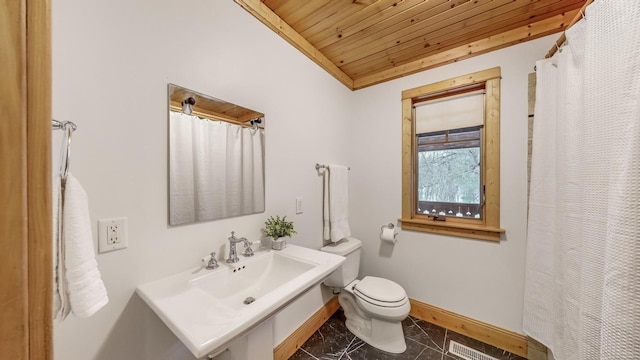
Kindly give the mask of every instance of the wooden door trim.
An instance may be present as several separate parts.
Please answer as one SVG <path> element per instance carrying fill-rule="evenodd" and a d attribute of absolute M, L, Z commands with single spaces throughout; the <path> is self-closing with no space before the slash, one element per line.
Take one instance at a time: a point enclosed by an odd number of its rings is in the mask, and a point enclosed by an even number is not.
<path fill-rule="evenodd" d="M 0 257 L 0 302 L 2 306 L 2 321 L 0 325 L 0 346 L 3 358 L 43 360 L 52 359 L 52 274 L 51 257 L 52 253 L 51 180 L 51 75 L 50 2 L 42 0 L 20 0 L 0 3 L 0 40 L 5 48 L 0 54 L 0 71 L 3 79 L 0 83 L 0 109 L 2 121 L 0 128 L 0 243 L 2 250 Z"/>
<path fill-rule="evenodd" d="M 28 279 L 29 349 L 30 359 L 52 359 L 52 271 L 52 209 L 51 186 L 51 90 L 52 86 L 51 75 L 51 45 L 50 0 L 27 0 L 27 111 L 27 196 L 28 218 Z"/>
<path fill-rule="evenodd" d="M 26 240 L 27 234 L 26 173 L 26 113 L 23 101 L 25 89 L 26 55 L 24 36 L 26 21 L 25 1 L 0 2 L 0 41 L 4 49 L 0 53 L 0 63 L 2 74 L 0 84 L 0 117 L 2 121 L 0 129 L 0 249 L 2 249 L 0 263 L 0 304 L 2 304 L 2 321 L 0 327 L 0 347 L 3 357 L 14 359 L 26 359 L 28 355 L 28 303 L 26 260 L 27 246 Z"/>

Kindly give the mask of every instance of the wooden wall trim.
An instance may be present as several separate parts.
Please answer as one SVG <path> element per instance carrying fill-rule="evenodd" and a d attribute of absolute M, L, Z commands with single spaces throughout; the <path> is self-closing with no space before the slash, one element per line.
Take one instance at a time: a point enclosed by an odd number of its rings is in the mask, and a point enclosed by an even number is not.
<path fill-rule="evenodd" d="M 51 60 L 51 9 L 49 0 L 27 0 L 27 86 L 26 90 L 27 118 L 27 189 L 28 223 L 28 270 L 29 358 L 42 360 L 53 359 L 52 288 L 52 210 L 51 187 L 51 96 L 52 89 Z"/>
<path fill-rule="evenodd" d="M 527 337 L 523 335 L 449 311 L 410 298 L 411 308 L 410 315 L 414 317 L 442 327 L 483 342 L 526 358 L 527 356 Z"/>
<path fill-rule="evenodd" d="M 27 359 L 29 342 L 28 333 L 27 250 L 27 216 L 26 159 L 27 153 L 26 130 L 26 108 L 24 104 L 26 73 L 26 1 L 0 1 L 0 39 L 3 49 L 0 53 L 0 115 L 2 121 L 0 128 L 0 199 L 2 203 L 0 207 L 0 250 L 0 305 L 2 303 L 0 329 L 0 348 L 2 358 L 13 359 Z"/>
<path fill-rule="evenodd" d="M 530 340 L 527 336 L 486 323 L 449 311 L 425 303 L 414 299 L 410 299 L 411 310 L 409 315 L 469 337 L 497 347 L 523 357 L 527 358 L 528 344 Z M 274 349 L 274 360 L 285 360 L 292 356 L 340 307 L 337 296 L 334 296 L 322 307 Z"/>
<path fill-rule="evenodd" d="M 0 3 L 0 42 L 4 45 L 0 56 L 0 109 L 2 121 L 0 128 L 0 217 L 0 299 L 2 306 L 0 328 L 0 346 L 2 358 L 43 360 L 52 359 L 52 274 L 51 257 L 52 253 L 51 210 L 51 78 L 50 11 L 49 2 L 45 0 L 23 0 Z"/>
<path fill-rule="evenodd" d="M 428 232 L 437 234 L 446 235 L 498 242 L 501 240 L 501 234 L 506 232 L 504 229 L 495 227 L 451 222 L 404 218 L 397 219 L 404 230 Z"/>
<path fill-rule="evenodd" d="M 532 338 L 527 336 L 527 360 L 547 360 L 548 356 L 547 348 L 541 343 Z"/>
<path fill-rule="evenodd" d="M 402 218 L 407 219 L 412 217 L 412 209 L 411 202 L 413 187 L 412 167 L 413 161 L 413 155 L 412 151 L 415 147 L 415 138 L 413 135 L 413 117 L 412 98 L 403 98 L 402 103 Z"/>
<path fill-rule="evenodd" d="M 488 228 L 500 228 L 500 132 L 500 85 L 501 79 L 498 77 L 486 81 L 485 86 L 486 95 L 485 112 L 485 126 L 484 137 L 489 140 L 484 142 L 484 165 L 483 172 L 485 191 L 486 196 L 485 201 L 485 226 Z"/>
<path fill-rule="evenodd" d="M 401 95 L 403 100 L 419 98 L 424 96 L 457 89 L 466 89 L 472 85 L 477 87 L 481 86 L 481 84 L 493 79 L 499 79 L 501 76 L 501 67 L 495 67 L 488 69 L 479 71 L 469 74 L 459 76 L 425 85 L 402 91 Z"/>
<path fill-rule="evenodd" d="M 274 349 L 274 360 L 285 360 L 292 356 L 302 345 L 306 341 L 340 308 L 337 296 L 334 296 L 298 328 Z"/>

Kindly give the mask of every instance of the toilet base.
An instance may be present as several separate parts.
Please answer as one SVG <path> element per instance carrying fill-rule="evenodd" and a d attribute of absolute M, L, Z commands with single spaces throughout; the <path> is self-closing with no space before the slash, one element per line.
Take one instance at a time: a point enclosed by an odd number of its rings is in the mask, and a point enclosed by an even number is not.
<path fill-rule="evenodd" d="M 361 322 L 351 320 L 347 319 L 345 323 L 347 328 L 357 337 L 372 346 L 380 350 L 397 354 L 405 352 L 407 347 L 402 327 L 400 322 L 387 322 L 383 320 L 371 319 L 371 326 L 367 326 Z"/>
<path fill-rule="evenodd" d="M 391 353 L 403 353 L 406 349 L 406 343 L 402 327 L 401 321 L 390 321 L 369 316 L 357 305 L 353 296 L 345 291 L 343 291 L 338 298 L 340 304 L 343 308 L 346 320 L 345 323 L 347 327 L 354 335 L 368 344 L 378 349 Z"/>

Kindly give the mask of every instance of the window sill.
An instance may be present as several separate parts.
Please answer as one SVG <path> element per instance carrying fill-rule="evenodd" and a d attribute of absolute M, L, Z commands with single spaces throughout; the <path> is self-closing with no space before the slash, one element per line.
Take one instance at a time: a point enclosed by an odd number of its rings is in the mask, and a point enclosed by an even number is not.
<path fill-rule="evenodd" d="M 434 233 L 469 238 L 499 242 L 502 233 L 506 233 L 504 229 L 479 225 L 475 225 L 442 221 L 407 219 L 403 219 L 399 219 L 401 226 L 404 230 L 409 230 Z"/>

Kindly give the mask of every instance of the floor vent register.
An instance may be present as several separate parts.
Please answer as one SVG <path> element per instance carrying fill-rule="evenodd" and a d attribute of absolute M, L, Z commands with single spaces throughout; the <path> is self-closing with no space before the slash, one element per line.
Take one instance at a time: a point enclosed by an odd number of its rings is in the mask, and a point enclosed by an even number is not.
<path fill-rule="evenodd" d="M 476 350 L 466 346 L 454 341 L 450 341 L 449 348 L 449 352 L 462 358 L 466 360 L 499 360 Z"/>

